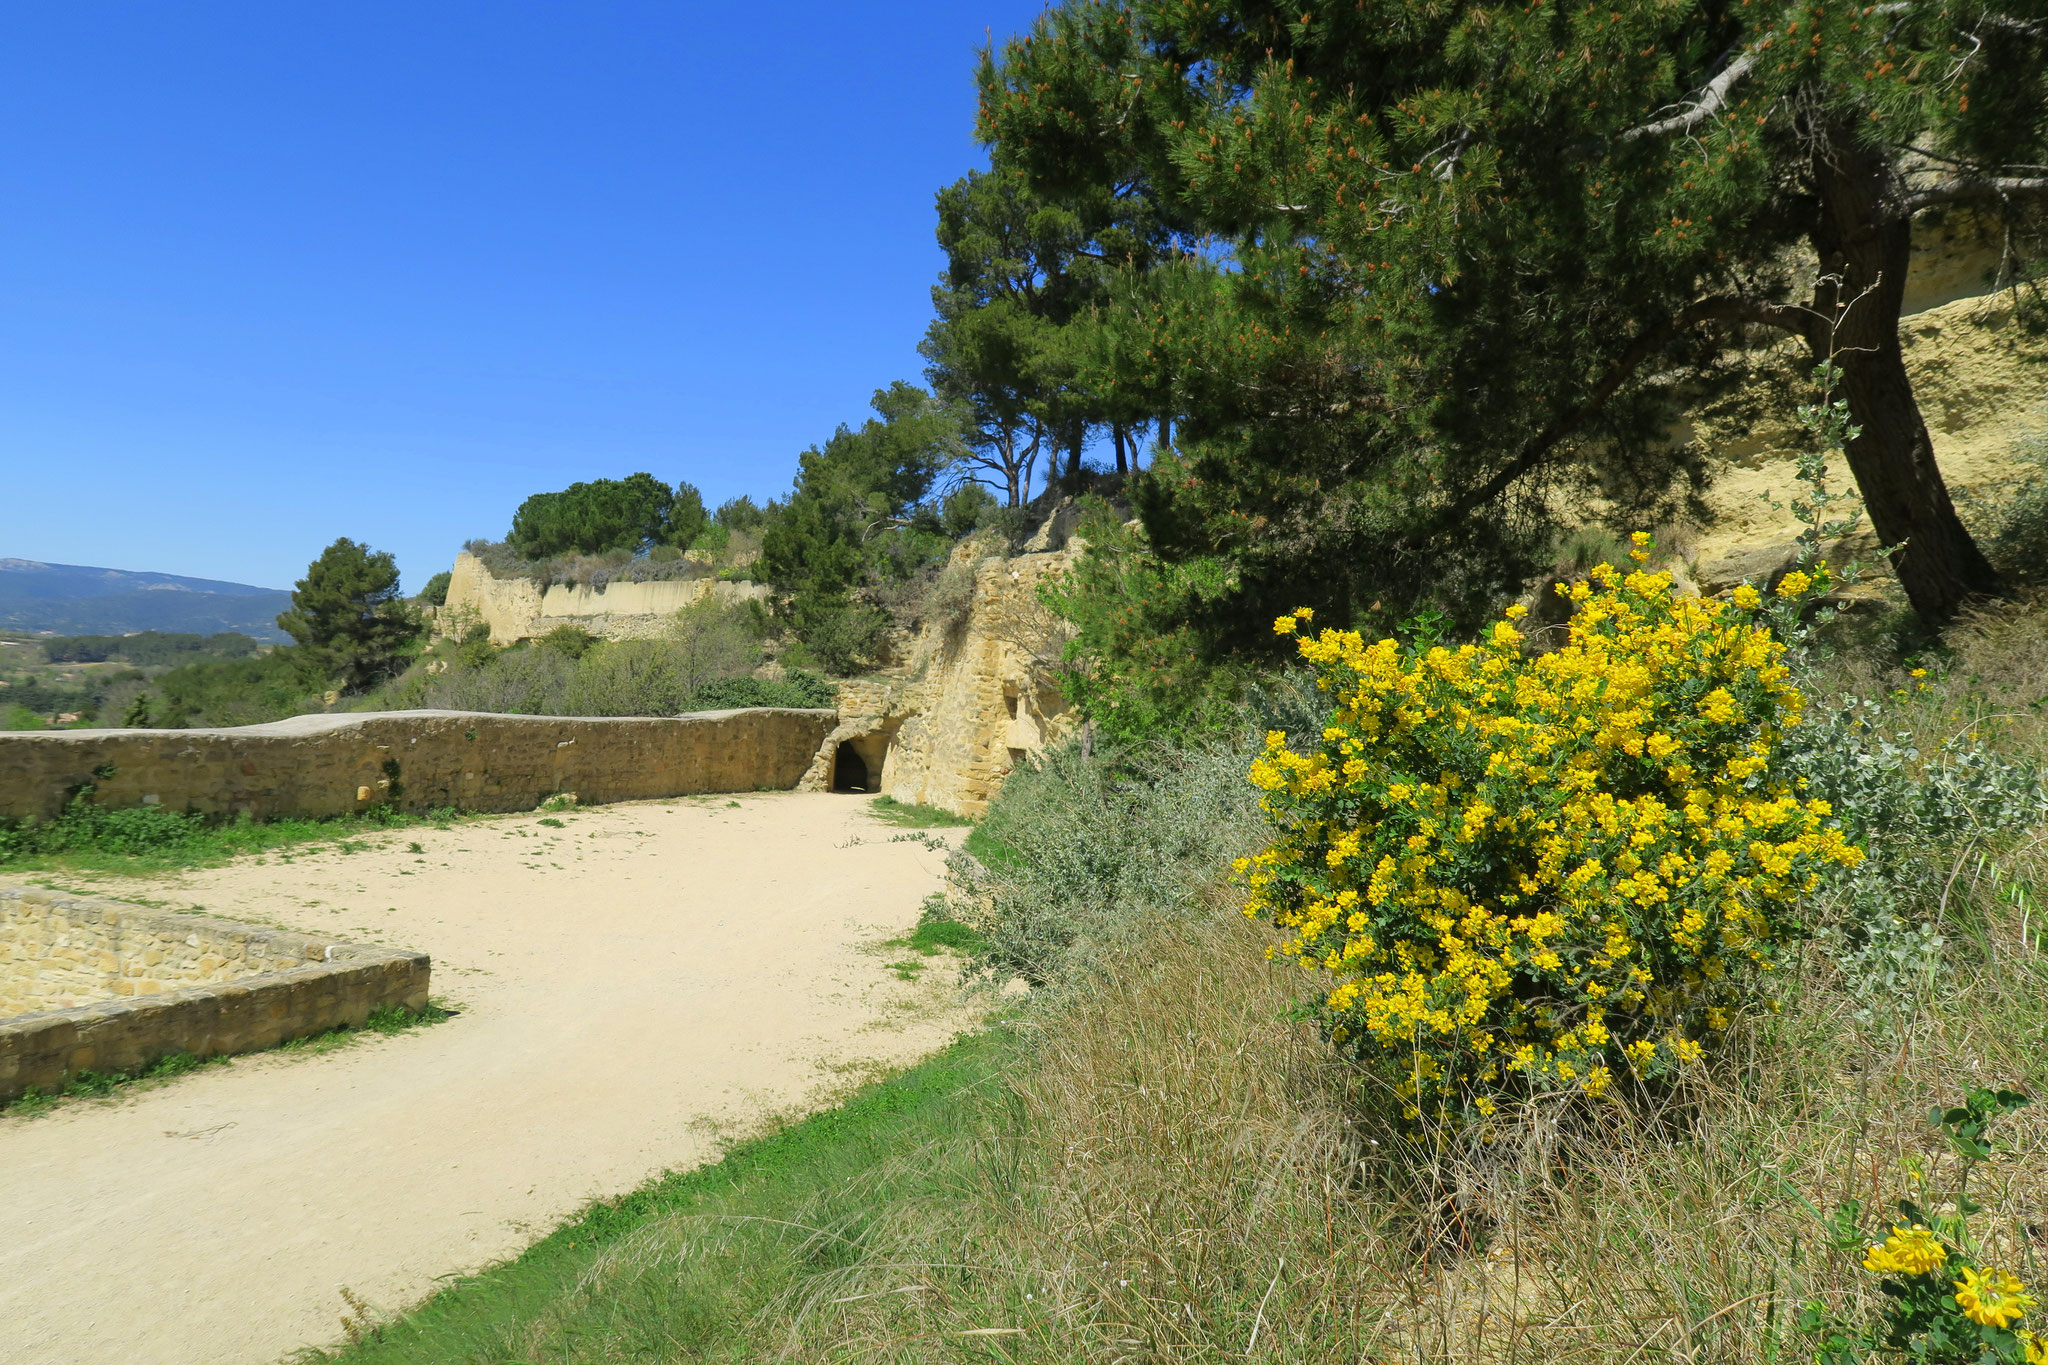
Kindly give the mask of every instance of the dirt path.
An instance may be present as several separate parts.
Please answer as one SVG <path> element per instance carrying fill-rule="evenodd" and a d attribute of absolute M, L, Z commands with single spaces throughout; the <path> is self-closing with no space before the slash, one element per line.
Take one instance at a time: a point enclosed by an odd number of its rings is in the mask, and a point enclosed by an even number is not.
<path fill-rule="evenodd" d="M 377 837 L 378 848 L 200 872 L 162 883 L 70 887 L 429 951 L 436 994 L 461 1009 L 456 1019 L 401 1035 L 368 1038 L 327 1054 L 254 1056 L 110 1103 L 72 1104 L 39 1118 L 0 1118 L 0 1359 L 12 1365 L 257 1365 L 338 1337 L 342 1286 L 384 1311 L 418 1300 L 440 1279 L 510 1256 L 585 1202 L 716 1155 L 719 1135 L 825 1099 L 865 1071 L 927 1053 L 968 1022 L 942 969 L 903 983 L 878 942 L 909 927 L 940 878 L 944 855 L 873 821 L 855 798 L 773 794 L 608 807 L 565 814 L 558 830 L 532 814 Z"/>

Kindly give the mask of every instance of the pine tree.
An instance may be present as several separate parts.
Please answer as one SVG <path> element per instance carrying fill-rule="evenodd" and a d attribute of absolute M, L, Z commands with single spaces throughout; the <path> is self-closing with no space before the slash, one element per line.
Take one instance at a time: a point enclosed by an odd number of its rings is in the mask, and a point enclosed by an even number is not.
<path fill-rule="evenodd" d="M 1137 355 L 1166 366 L 1182 407 L 1185 458 L 1154 480 L 1144 517 L 1160 553 L 1237 560 L 1249 537 L 1292 538 L 1292 552 L 1365 556 L 1375 570 L 1321 585 L 1356 612 L 1380 573 L 1415 580 L 1473 545 L 1475 523 L 1505 548 L 1474 573 L 1510 573 L 1518 531 L 1558 488 L 1597 493 L 1619 506 L 1665 507 L 1700 474 L 1667 437 L 1679 386 L 1710 387 L 1730 350 L 1791 336 L 1816 360 L 1834 359 L 1857 432 L 1846 452 L 1872 521 L 1916 610 L 1933 623 L 2003 586 L 1954 512 L 1905 368 L 1897 328 L 1914 225 L 1963 208 L 2003 222 L 2017 263 L 2035 205 L 2048 197 L 2048 6 L 1911 0 L 1883 5 L 1721 3 L 1646 5 L 1438 3 L 1434 0 L 1134 0 L 1127 4 L 1068 3 L 984 63 L 980 130 L 999 170 L 1050 201 L 1132 183 L 1224 264 L 1203 307 L 1129 310 L 1147 329 Z M 1236 605 L 1245 621 L 1261 612 L 1257 553 Z"/>
<path fill-rule="evenodd" d="M 419 635 L 420 619 L 399 594 L 399 571 L 390 552 L 373 552 L 364 544 L 342 537 L 327 547 L 294 588 L 291 609 L 276 618 L 276 625 L 295 640 L 305 660 L 326 675 L 340 680 L 346 690 L 360 690 L 399 670 L 405 648 Z"/>

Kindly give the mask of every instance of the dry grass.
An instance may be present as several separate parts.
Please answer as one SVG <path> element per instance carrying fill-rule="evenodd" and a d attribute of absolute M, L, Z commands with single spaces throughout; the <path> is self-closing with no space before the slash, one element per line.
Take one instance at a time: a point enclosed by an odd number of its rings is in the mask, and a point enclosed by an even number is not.
<path fill-rule="evenodd" d="M 1857 996 L 1818 947 L 1788 969 L 1782 1009 L 1741 1021 L 1727 1055 L 1687 1093 L 1633 1106 L 1557 1100 L 1530 1105 L 1490 1143 L 1416 1143 L 1380 1124 L 1369 1078 L 1345 1068 L 1289 1009 L 1303 983 L 1262 956 L 1266 931 L 1237 917 L 1222 889 L 1137 925 L 1088 972 L 1026 1014 L 1021 1033 L 880 1144 L 800 1182 L 638 1222 L 543 1297 L 432 1359 L 508 1361 L 686 1360 L 1148 1362 L 1753 1362 L 1812 1358 L 1793 1328 L 1801 1303 L 1817 1299 L 1850 1314 L 1875 1306 L 1871 1278 L 1829 1241 L 1821 1216 L 1849 1197 L 1880 1215 L 1903 1194 L 1940 1207 L 1956 1174 L 1927 1111 L 1983 1084 L 2048 1093 L 2048 970 L 2037 890 L 2048 878 L 2040 829 L 1985 829 L 1940 850 L 1923 904 L 1946 940 L 1939 969 L 1891 1001 L 1881 1026 L 1858 1023 Z M 1887 703 L 1886 723 L 1932 742 L 1970 726 L 2011 756 L 2048 752 L 2048 617 L 2005 613 L 1959 631 L 1948 671 Z M 1990 1250 L 2033 1285 L 2048 1277 L 2048 1103 L 1999 1130 L 2009 1147 L 1973 1184 Z M 1849 669 L 1845 680 L 1892 688 L 1902 678 Z"/>

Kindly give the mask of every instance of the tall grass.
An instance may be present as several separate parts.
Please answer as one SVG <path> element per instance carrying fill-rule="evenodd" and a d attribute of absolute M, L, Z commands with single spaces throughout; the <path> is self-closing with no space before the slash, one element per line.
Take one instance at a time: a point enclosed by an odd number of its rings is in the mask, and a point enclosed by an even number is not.
<path fill-rule="evenodd" d="M 1538 1101 L 1492 1143 L 1397 1132 L 1366 1075 L 1347 1069 L 1291 1010 L 1302 981 L 1263 956 L 1267 933 L 1239 917 L 1211 858 L 1138 874 L 1092 854 L 1112 829 L 1181 812 L 1174 839 L 1130 831 L 1131 860 L 1193 842 L 1201 759 L 1130 761 L 1109 779 L 1051 766 L 1007 795 L 981 831 L 984 933 L 1038 880 L 1070 929 L 1063 951 L 1038 958 L 1057 983 L 916 1119 L 772 1185 L 706 1184 L 687 1209 L 653 1207 L 580 1250 L 550 1239 L 547 1280 L 492 1271 L 349 1358 L 382 1361 L 829 1361 L 1746 1362 L 1812 1358 L 1794 1324 L 1809 1300 L 1852 1315 L 1876 1307 L 1871 1276 L 1828 1240 L 1820 1215 L 1846 1197 L 1881 1210 L 1903 1193 L 1937 1199 L 1953 1166 L 1927 1111 L 1978 1084 L 2048 1089 L 2048 972 L 2041 901 L 2048 822 L 1985 817 L 1973 800 L 2020 801 L 2008 780 L 2048 752 L 2048 615 L 1980 619 L 1952 637 L 1947 665 L 1924 680 L 1862 664 L 1839 665 L 1829 682 L 1880 697 L 1837 741 L 1831 781 L 1875 763 L 1930 798 L 1899 799 L 1875 845 L 1901 869 L 1878 890 L 1845 886 L 1815 916 L 1868 924 L 1866 897 L 1882 893 L 1932 941 L 1915 970 L 1884 975 L 1852 933 L 1818 937 L 1788 965 L 1779 1008 L 1738 1020 L 1722 1061 L 1661 1102 Z M 2037 1286 L 2048 1269 L 2048 1104 L 2011 1119 L 1984 1186 L 1990 1255 Z M 1047 819 L 1085 850 L 1046 870 L 1026 832 Z M 1245 836 L 1229 807 L 1207 836 L 1217 855 Z M 2004 766 L 1971 766 L 1976 745 Z"/>

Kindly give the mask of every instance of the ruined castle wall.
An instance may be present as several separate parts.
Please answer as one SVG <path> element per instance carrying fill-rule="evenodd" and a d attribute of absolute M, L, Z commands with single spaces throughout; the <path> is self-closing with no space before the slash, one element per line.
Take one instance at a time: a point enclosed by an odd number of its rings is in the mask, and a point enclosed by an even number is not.
<path fill-rule="evenodd" d="M 427 711 L 302 716 L 265 725 L 209 730 L 85 730 L 0 733 L 0 819 L 27 822 L 51 818 L 79 788 L 91 783 L 94 803 L 109 808 L 156 806 L 214 816 L 333 816 L 385 804 L 401 809 L 526 810 L 561 792 L 588 804 L 712 792 L 788 789 L 796 785 L 836 720 L 831 710 L 750 708 L 666 718 L 563 718 Z"/>
<path fill-rule="evenodd" d="M 492 642 L 501 645 L 539 637 L 563 625 L 573 625 L 607 639 L 646 638 L 659 634 L 677 612 L 707 599 L 729 603 L 765 598 L 770 590 L 764 585 L 705 578 L 643 582 L 615 581 L 602 588 L 585 585 L 551 584 L 544 590 L 527 578 L 498 579 L 475 556 L 462 551 L 453 565 L 445 606 L 436 614 L 437 629 L 444 633 L 460 632 L 470 620 L 480 621 L 490 629 Z"/>

